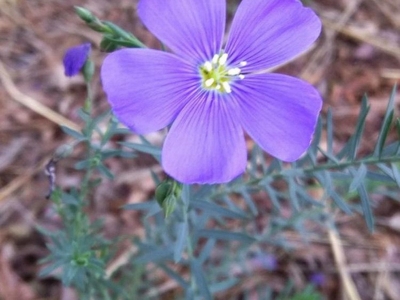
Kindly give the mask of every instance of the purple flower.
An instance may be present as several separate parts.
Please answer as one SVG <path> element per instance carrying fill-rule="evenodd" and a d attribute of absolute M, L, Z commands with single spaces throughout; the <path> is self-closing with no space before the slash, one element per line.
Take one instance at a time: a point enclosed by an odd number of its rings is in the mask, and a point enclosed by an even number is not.
<path fill-rule="evenodd" d="M 69 48 L 66 52 L 64 56 L 63 61 L 65 71 L 65 75 L 70 77 L 75 75 L 78 74 L 84 65 L 89 55 L 91 48 L 90 42 L 73 47 Z"/>
<path fill-rule="evenodd" d="M 242 0 L 234 18 L 226 43 L 223 47 L 226 13 L 226 0 L 141 0 L 138 5 L 138 14 L 149 30 L 172 50 L 173 54 L 151 49 L 125 49 L 114 52 L 105 59 L 101 73 L 103 85 L 115 115 L 134 132 L 144 134 L 161 129 L 172 123 L 162 149 L 162 164 L 165 171 L 171 176 L 184 183 L 219 183 L 231 181 L 245 170 L 247 158 L 244 131 L 248 133 L 265 151 L 284 161 L 293 161 L 299 158 L 309 146 L 322 103 L 319 94 L 310 84 L 289 76 L 263 72 L 293 58 L 306 50 L 319 36 L 321 28 L 320 20 L 311 9 L 305 8 L 298 0 Z"/>
<path fill-rule="evenodd" d="M 310 277 L 310 279 L 309 279 L 311 283 L 318 287 L 320 287 L 324 285 L 326 281 L 326 276 L 322 273 L 313 273 Z"/>

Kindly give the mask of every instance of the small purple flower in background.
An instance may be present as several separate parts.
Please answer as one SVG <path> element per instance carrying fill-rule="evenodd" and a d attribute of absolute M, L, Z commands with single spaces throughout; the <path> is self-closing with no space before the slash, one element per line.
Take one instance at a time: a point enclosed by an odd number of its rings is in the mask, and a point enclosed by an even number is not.
<path fill-rule="evenodd" d="M 271 254 L 261 253 L 260 253 L 253 257 L 250 261 L 251 263 L 254 268 L 259 269 L 265 270 L 272 271 L 276 270 L 278 267 L 278 262 L 275 256 Z"/>
<path fill-rule="evenodd" d="M 69 48 L 66 52 L 64 56 L 63 61 L 65 71 L 65 75 L 70 77 L 75 75 L 78 74 L 83 67 L 89 56 L 91 48 L 91 44 L 90 43 L 86 43 L 73 47 Z"/>
<path fill-rule="evenodd" d="M 322 273 L 313 273 L 310 277 L 310 279 L 309 279 L 311 283 L 318 287 L 320 287 L 324 285 L 326 281 L 326 276 Z"/>
<path fill-rule="evenodd" d="M 103 86 L 115 115 L 134 132 L 144 134 L 161 129 L 173 123 L 165 140 L 162 152 L 162 164 L 165 171 L 179 181 L 186 183 L 226 183 L 245 171 L 247 159 L 244 130 L 267 152 L 283 161 L 295 161 L 309 148 L 322 102 L 318 92 L 308 83 L 286 75 L 265 73 L 266 70 L 286 62 L 305 51 L 320 36 L 321 22 L 312 10 L 304 7 L 298 0 L 242 0 L 234 18 L 226 43 L 223 47 L 226 16 L 226 0 L 141 0 L 138 5 L 138 14 L 148 29 L 172 50 L 173 54 L 151 49 L 125 49 L 114 52 L 105 59 L 101 73 Z"/>

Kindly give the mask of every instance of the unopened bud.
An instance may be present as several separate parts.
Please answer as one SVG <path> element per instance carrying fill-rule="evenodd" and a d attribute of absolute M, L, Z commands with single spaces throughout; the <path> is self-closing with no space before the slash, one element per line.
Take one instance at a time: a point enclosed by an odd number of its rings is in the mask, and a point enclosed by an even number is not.
<path fill-rule="evenodd" d="M 79 6 L 74 6 L 75 11 L 78 16 L 84 21 L 88 23 L 92 22 L 96 19 L 94 15 L 87 9 Z"/>

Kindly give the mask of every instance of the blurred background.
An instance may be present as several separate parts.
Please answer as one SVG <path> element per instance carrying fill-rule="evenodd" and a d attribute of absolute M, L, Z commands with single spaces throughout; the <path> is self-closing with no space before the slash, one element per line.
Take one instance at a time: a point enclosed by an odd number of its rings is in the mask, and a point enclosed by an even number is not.
<path fill-rule="evenodd" d="M 109 109 L 98 78 L 98 71 L 106 54 L 98 49 L 101 36 L 87 27 L 74 13 L 73 5 L 85 6 L 101 19 L 110 21 L 133 33 L 149 47 L 159 48 L 160 44 L 144 27 L 136 15 L 136 0 L 109 1 L 105 0 L 0 0 L 0 299 L 75 299 L 74 291 L 62 286 L 56 278 L 38 278 L 39 260 L 47 255 L 46 241 L 34 228 L 38 225 L 51 229 L 59 228 L 60 223 L 49 200 L 45 198 L 50 185 L 43 170 L 56 148 L 68 141 L 68 137 L 60 129 L 59 124 L 80 129 L 77 111 L 85 99 L 85 85 L 82 77 L 66 78 L 61 60 L 66 49 L 84 42 L 92 43 L 92 57 L 96 64 L 96 77 L 94 81 L 95 111 L 99 113 Z M 335 126 L 335 149 L 339 149 L 353 132 L 363 94 L 368 93 L 371 109 L 367 122 L 365 138 L 362 142 L 360 153 L 365 155 L 373 149 L 391 90 L 400 78 L 400 0 L 309 0 L 304 2 L 312 7 L 322 19 L 324 26 L 323 32 L 315 45 L 308 53 L 276 71 L 300 77 L 316 85 L 324 99 L 323 115 L 331 107 Z M 290 253 L 271 247 L 269 256 L 255 260 L 252 276 L 243 281 L 243 285 L 231 289 L 221 295 L 221 299 L 240 299 L 243 286 L 250 289 L 261 283 L 270 285 L 276 291 L 282 290 L 288 278 L 292 279 L 297 287 L 301 288 L 312 282 L 327 299 L 342 299 L 343 278 L 340 277 L 341 253 L 345 256 L 345 264 L 351 275 L 350 279 L 357 289 L 360 299 L 400 299 L 400 202 L 373 196 L 377 225 L 374 234 L 369 233 L 362 217 L 337 214 L 336 218 L 339 230 L 339 239 L 334 239 L 322 228 L 306 241 L 295 232 L 288 231 L 286 236 L 296 248 Z M 153 196 L 155 187 L 148 168 L 159 174 L 163 171 L 150 156 L 143 155 L 138 159 L 110 159 L 107 165 L 116 176 L 115 181 L 104 181 L 93 196 L 90 213 L 94 217 L 102 217 L 105 223 L 105 237 L 124 234 L 141 236 L 143 230 L 135 212 L 120 210 L 122 204 L 143 202 Z M 72 156 L 59 162 L 56 170 L 58 186 L 67 189 L 78 185 L 82 176 L 72 169 L 80 154 L 79 148 Z M 267 211 L 272 207 L 268 198 L 257 199 L 258 208 Z M 162 299 L 171 299 L 176 285 L 169 285 Z M 160 274 L 159 285 L 165 288 L 170 278 Z M 162 142 L 162 134 L 156 133 L 148 138 L 157 143 Z M 229 4 L 230 18 L 239 2 L 231 0 Z M 290 214 L 290 207 L 283 207 L 282 214 Z M 400 99 L 397 93 L 396 100 L 397 117 Z M 126 140 L 138 139 L 133 135 Z"/>

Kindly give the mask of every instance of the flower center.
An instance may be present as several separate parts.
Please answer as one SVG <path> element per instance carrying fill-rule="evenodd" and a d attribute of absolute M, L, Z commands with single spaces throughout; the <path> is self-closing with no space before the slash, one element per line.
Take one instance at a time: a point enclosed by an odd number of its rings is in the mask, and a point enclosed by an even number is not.
<path fill-rule="evenodd" d="M 207 90 L 214 90 L 218 91 L 222 93 L 231 93 L 231 82 L 237 78 L 242 79 L 245 77 L 241 73 L 241 69 L 238 67 L 230 67 L 226 65 L 228 57 L 228 53 L 222 53 L 220 54 L 216 54 L 211 61 L 207 61 L 202 65 L 200 67 L 200 73 L 202 80 L 202 87 Z M 248 63 L 243 61 L 238 65 L 242 67 Z"/>

